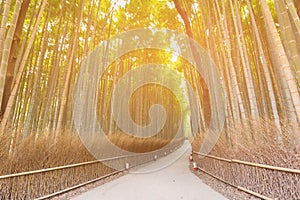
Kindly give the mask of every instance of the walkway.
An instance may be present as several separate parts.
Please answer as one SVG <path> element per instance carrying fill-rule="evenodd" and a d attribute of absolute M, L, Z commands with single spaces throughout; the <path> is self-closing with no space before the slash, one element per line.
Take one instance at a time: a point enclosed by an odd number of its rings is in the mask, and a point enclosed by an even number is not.
<path fill-rule="evenodd" d="M 189 167 L 188 156 L 190 151 L 190 147 L 187 141 L 182 147 L 173 153 L 141 168 L 133 171 L 129 174 L 107 183 L 99 187 L 93 189 L 73 199 L 76 200 L 118 200 L 122 199 L 131 200 L 195 200 L 201 199 L 218 200 L 227 199 L 220 194 L 216 192 L 207 185 L 203 183 L 200 179 L 190 172 Z M 151 170 L 161 168 L 150 173 L 144 173 Z M 162 168 L 162 166 L 166 166 L 168 163 L 169 166 Z M 175 162 L 171 160 L 176 160 Z"/>

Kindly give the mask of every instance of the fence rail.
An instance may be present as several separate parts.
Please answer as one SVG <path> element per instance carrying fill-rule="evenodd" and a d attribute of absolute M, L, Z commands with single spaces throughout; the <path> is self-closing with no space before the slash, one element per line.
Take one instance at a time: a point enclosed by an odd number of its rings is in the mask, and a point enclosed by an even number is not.
<path fill-rule="evenodd" d="M 48 168 L 36 170 L 29 171 L 11 174 L 3 175 L 0 176 L 0 180 L 3 179 L 11 178 L 21 176 L 31 175 L 33 174 L 42 173 L 46 172 L 59 170 L 64 169 L 77 167 L 97 163 L 108 161 L 116 160 L 118 159 L 134 157 L 143 156 L 151 154 L 155 154 L 156 151 L 151 151 L 153 152 L 145 153 L 136 154 L 124 155 L 116 156 L 114 157 L 97 160 L 95 160 L 84 162 L 67 165 L 55 167 Z M 173 148 L 169 147 L 168 150 Z M 157 152 L 159 151 L 158 149 Z"/>
<path fill-rule="evenodd" d="M 272 198 L 268 197 L 253 191 L 243 187 L 235 185 L 221 178 L 216 176 L 209 172 L 208 172 L 205 170 L 201 168 L 197 168 L 201 171 L 202 171 L 207 174 L 224 183 L 240 190 L 257 197 L 265 200 L 273 200 Z"/>
<path fill-rule="evenodd" d="M 228 159 L 211 155 L 209 155 L 198 152 L 193 151 L 192 153 L 195 154 L 205 156 L 214 159 L 231 163 L 236 163 L 250 166 L 262 168 L 267 169 L 274 170 L 291 173 L 300 174 L 300 169 L 294 169 L 282 167 L 280 167 L 269 165 L 256 163 L 250 162 L 234 159 Z"/>
<path fill-rule="evenodd" d="M 57 195 L 61 195 L 62 194 L 76 189 L 84 186 L 95 182 L 103 179 L 117 174 L 125 170 L 123 169 L 124 170 L 119 170 L 105 175 L 89 181 L 73 186 L 56 192 L 54 193 L 49 194 L 35 199 L 33 200 L 42 200 L 57 196 Z"/>
<path fill-rule="evenodd" d="M 0 176 L 0 180 L 3 179 L 11 178 L 21 176 L 31 175 L 34 174 L 41 173 L 58 170 L 70 168 L 82 166 L 96 163 L 108 161 L 113 160 L 130 157 L 130 155 L 124 155 L 126 156 L 122 156 L 109 158 L 98 160 L 89 161 L 80 163 L 78 163 L 67 165 L 55 167 L 42 169 L 29 171 L 12 174 L 4 175 Z"/>
<path fill-rule="evenodd" d="M 192 151 L 192 154 L 200 155 L 209 158 L 225 162 L 231 163 L 235 163 L 244 165 L 249 166 L 261 168 L 271 170 L 275 170 L 277 171 L 291 173 L 296 174 L 300 174 L 300 169 L 294 169 L 282 167 L 272 166 L 273 165 L 262 164 L 245 161 L 234 159 L 230 159 L 216 156 L 212 155 L 209 155 L 194 151 Z M 211 173 L 200 167 L 198 167 L 199 170 L 217 179 L 222 182 L 240 190 L 259 198 L 266 200 L 271 200 L 274 198 L 271 198 L 243 187 L 236 185 L 233 184 Z"/>
<path fill-rule="evenodd" d="M 88 166 L 94 164 L 103 162 L 129 158 L 139 157 L 144 158 L 137 163 L 135 163 L 130 165 L 131 168 L 150 162 L 157 159 L 159 157 L 165 156 L 166 155 L 172 152 L 181 146 L 181 142 L 169 146 L 163 149 L 160 149 L 155 151 L 144 153 L 137 153 L 126 155 L 122 155 L 109 158 L 99 159 L 101 160 L 95 160 L 67 165 L 54 167 L 35 170 L 22 172 L 18 173 L 2 175 L 0 176 L 0 180 L 4 180 L 13 178 L 20 177 L 42 173 L 67 169 L 71 169 L 82 166 Z M 124 168 L 114 171 L 108 174 L 106 174 L 100 177 L 97 177 L 91 180 L 69 187 L 63 189 L 50 194 L 33 198 L 36 200 L 41 200 L 46 199 L 62 194 L 95 182 L 103 179 L 120 173 L 126 170 L 125 167 Z"/>
<path fill-rule="evenodd" d="M 35 199 L 33 200 L 42 200 L 57 196 L 62 194 L 76 189 L 84 186 L 95 182 L 103 179 L 120 173 L 125 171 L 127 169 L 125 168 L 118 170 L 113 172 L 97 178 L 80 184 L 74 186 L 58 191 L 54 193 L 49 194 Z M 130 167 L 135 167 L 140 165 L 145 164 L 157 159 L 153 158 L 141 163 Z"/>

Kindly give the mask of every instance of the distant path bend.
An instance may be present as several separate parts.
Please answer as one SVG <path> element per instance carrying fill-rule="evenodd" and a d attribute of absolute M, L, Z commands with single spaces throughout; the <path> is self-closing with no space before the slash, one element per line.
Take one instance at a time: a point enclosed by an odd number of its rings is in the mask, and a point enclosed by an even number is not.
<path fill-rule="evenodd" d="M 171 154 L 158 160 L 133 171 L 134 172 L 95 188 L 72 199 L 75 200 L 118 200 L 122 199 L 131 200 L 196 200 L 202 199 L 217 200 L 227 199 L 226 198 L 212 189 L 191 172 L 189 168 L 188 156 L 191 148 L 189 142 L 186 141 L 183 146 Z M 165 165 L 171 163 L 166 168 L 149 173 L 141 173 L 143 172 L 158 168 Z M 176 157 L 180 158 L 176 162 L 170 163 Z M 190 150 L 182 154 L 186 149 Z"/>

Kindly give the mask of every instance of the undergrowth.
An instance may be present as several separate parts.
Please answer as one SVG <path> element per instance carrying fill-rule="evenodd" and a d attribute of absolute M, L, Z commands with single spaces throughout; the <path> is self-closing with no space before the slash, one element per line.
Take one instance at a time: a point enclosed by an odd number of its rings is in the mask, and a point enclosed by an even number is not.
<path fill-rule="evenodd" d="M 28 136 L 20 142 L 20 139 L 16 142 L 11 141 L 12 132 L 7 131 L 4 133 L 0 134 L 0 175 L 12 174 L 16 173 L 61 166 L 95 160 L 95 159 L 89 152 L 82 143 L 78 135 L 71 132 L 61 132 L 55 136 L 47 133 L 42 134 L 38 137 L 31 135 Z M 85 165 L 73 168 L 63 169 L 49 172 L 4 179 L 0 179 L 0 199 L 31 199 L 46 195 L 96 178 L 104 175 L 113 172 L 114 170 L 101 163 L 93 163 L 95 164 Z M 125 137 L 119 134 L 110 138 L 124 148 L 138 152 L 143 152 L 158 148 L 167 143 L 155 139 L 146 141 L 135 141 L 131 138 Z M 140 159 L 134 162 L 144 162 Z M 19 134 L 15 138 L 22 138 Z"/>
<path fill-rule="evenodd" d="M 230 132 L 223 131 L 217 143 L 209 154 L 228 159 L 235 159 L 250 162 L 294 169 L 300 169 L 300 132 L 299 125 L 283 125 L 280 130 L 270 121 L 262 119 L 250 120 L 247 126 L 240 124 L 236 124 L 232 127 L 227 128 Z M 240 186 L 275 199 L 300 199 L 300 174 L 297 174 L 266 169 L 234 163 L 226 162 L 206 157 L 202 157 L 194 156 L 197 162 L 201 168 L 237 186 Z M 202 142 L 205 136 L 200 134 L 194 139 L 193 148 L 195 151 L 199 151 Z"/>

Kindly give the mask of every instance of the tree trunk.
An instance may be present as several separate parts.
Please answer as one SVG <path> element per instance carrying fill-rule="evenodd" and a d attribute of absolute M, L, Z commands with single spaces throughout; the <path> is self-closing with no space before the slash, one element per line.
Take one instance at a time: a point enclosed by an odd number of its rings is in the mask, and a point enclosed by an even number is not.
<path fill-rule="evenodd" d="M 283 72 L 288 85 L 294 107 L 298 120 L 299 123 L 300 121 L 300 95 L 298 90 L 297 83 L 289 63 L 288 59 L 286 55 L 282 44 L 274 22 L 271 13 L 267 4 L 266 0 L 261 0 L 261 5 L 264 17 L 265 25 L 266 23 L 266 28 L 270 31 L 270 35 L 267 36 L 271 40 L 270 44 L 275 46 L 271 46 L 272 49 L 279 58 L 280 63 L 279 64 L 277 67 Z"/>
<path fill-rule="evenodd" d="M 26 137 L 32 130 L 31 126 L 32 128 L 33 121 L 36 121 L 38 116 L 37 113 L 38 108 L 37 107 L 38 102 L 41 102 L 40 95 L 40 88 L 39 90 L 43 67 L 43 66 L 48 44 L 48 32 L 47 30 L 49 17 L 51 12 L 51 2 L 50 4 L 46 20 L 44 26 L 43 32 L 42 43 L 41 48 L 39 48 L 41 52 L 39 54 L 37 66 L 37 70 L 32 90 L 31 98 L 29 108 L 28 110 L 26 122 L 24 134 L 23 136 Z M 34 132 L 37 131 L 33 129 Z"/>
<path fill-rule="evenodd" d="M 8 101 L 7 107 L 4 114 L 3 119 L 1 122 L 0 132 L 3 132 L 9 119 L 9 117 L 13 110 L 14 109 L 13 106 L 15 102 L 17 95 L 18 88 L 21 80 L 22 75 L 28 56 L 35 38 L 40 20 L 41 20 L 42 14 L 46 5 L 47 1 L 48 0 L 43 0 L 43 1 L 40 8 L 39 13 L 32 31 L 28 44 L 21 62 L 20 65 L 18 72 L 16 76 L 15 83 L 12 90 L 10 97 Z"/>
<path fill-rule="evenodd" d="M 208 88 L 202 76 L 200 74 L 200 83 L 202 87 L 203 93 L 203 101 L 204 117 L 207 123 L 208 122 L 209 122 L 211 117 L 210 100 Z M 191 27 L 190 22 L 186 13 L 181 7 L 179 4 L 178 0 L 173 0 L 176 9 L 184 22 L 187 35 L 192 39 L 194 39 L 194 38 Z M 192 53 L 197 66 L 200 66 L 201 64 L 200 58 L 198 54 L 199 54 L 197 50 L 194 46 L 195 45 L 191 45 Z"/>
<path fill-rule="evenodd" d="M 235 14 L 233 5 L 231 0 L 229 0 L 232 16 L 234 24 L 234 26 L 237 38 L 239 52 L 240 52 L 243 69 L 246 85 L 248 96 L 249 101 L 250 105 L 250 112 L 252 116 L 257 117 L 258 117 L 258 110 L 257 106 L 256 97 L 254 89 L 253 80 L 251 74 L 250 64 L 249 64 L 247 56 L 247 52 L 244 52 L 245 47 L 244 49 L 243 47 L 245 44 L 241 40 L 242 34 L 243 36 L 243 31 L 239 29 L 238 22 L 238 21 Z"/>
<path fill-rule="evenodd" d="M 1 113 L 4 113 L 6 108 L 9 97 L 11 93 L 12 83 L 14 78 L 15 66 L 19 49 L 22 32 L 23 27 L 30 0 L 23 0 L 18 19 L 11 47 L 11 49 L 8 64 L 6 75 L 4 90 L 3 98 L 2 100 Z"/>
<path fill-rule="evenodd" d="M 7 0 L 5 3 L 3 14 L 1 18 L 2 18 L 1 22 L 0 31 L 0 65 L 1 63 L 3 53 L 4 41 L 5 41 L 6 29 L 7 22 L 8 18 L 8 14 L 10 9 L 11 4 L 10 0 Z"/>
<path fill-rule="evenodd" d="M 272 84 L 271 78 L 267 64 L 267 62 L 263 51 L 263 47 L 260 36 L 259 34 L 257 25 L 255 20 L 254 15 L 251 4 L 250 4 L 249 0 L 246 0 L 248 7 L 252 24 L 252 25 L 256 39 L 259 51 L 261 64 L 262 64 L 265 77 L 267 85 L 268 93 L 270 99 L 273 116 L 274 121 L 278 128 L 280 128 L 280 123 L 276 101 L 274 92 Z"/>
<path fill-rule="evenodd" d="M 300 34 L 300 19 L 297 13 L 297 11 L 295 7 L 295 5 L 293 1 L 294 0 L 285 0 L 288 7 L 288 9 L 293 20 L 293 21 L 295 24 L 298 34 L 299 36 Z M 299 7 L 299 4 L 298 5 Z"/>
<path fill-rule="evenodd" d="M 284 46 L 288 56 L 290 64 L 293 66 L 293 70 L 295 71 L 296 77 L 298 84 L 299 87 L 300 85 L 300 56 L 298 52 L 300 51 L 300 47 L 297 47 L 297 45 L 296 36 L 291 23 L 287 10 L 283 1 L 284 0 L 275 0 L 275 4 L 277 12 L 277 14 L 280 26 L 282 38 L 283 38 Z"/>
<path fill-rule="evenodd" d="M 68 65 L 66 67 L 67 72 L 63 88 L 61 99 L 61 103 L 58 115 L 58 119 L 56 127 L 56 133 L 59 131 L 61 131 L 63 128 L 63 121 L 65 113 L 65 109 L 67 104 L 68 91 L 70 82 L 70 79 L 72 71 L 73 66 L 73 61 L 75 58 L 75 54 L 77 49 L 78 41 L 79 30 L 76 29 L 75 33 L 73 37 L 72 47 L 71 54 L 68 61 Z M 84 0 L 81 3 L 80 15 L 77 20 L 77 27 L 80 27 L 81 20 L 82 20 Z M 55 138 L 56 136 L 57 134 L 55 134 Z"/>
<path fill-rule="evenodd" d="M 300 17 L 300 0 L 295 0 L 295 4 L 297 9 L 298 16 Z"/>
<path fill-rule="evenodd" d="M 230 37 L 228 31 L 228 27 L 226 18 L 225 7 L 224 2 L 222 2 L 222 9 L 223 13 L 221 15 L 221 12 L 220 7 L 218 3 L 218 1 L 216 1 L 216 7 L 220 17 L 224 17 L 223 18 L 221 25 L 223 31 L 226 53 L 227 56 L 226 56 L 229 63 L 229 68 L 230 80 L 232 81 L 233 93 L 232 95 L 234 95 L 233 98 L 237 97 L 238 107 L 241 115 L 241 119 L 244 120 L 246 119 L 246 115 L 245 110 L 243 103 L 239 86 L 232 58 L 231 50 Z"/>
<path fill-rule="evenodd" d="M 18 17 L 22 2 L 22 0 L 17 0 L 15 6 L 14 10 L 10 24 L 10 27 L 7 33 L 4 43 L 4 47 L 3 47 L 1 64 L 0 69 L 0 105 L 2 105 L 2 101 L 4 89 L 4 87 L 6 75 L 8 63 L 10 51 L 16 26 Z M 0 47 L 1 49 L 1 45 Z"/>

